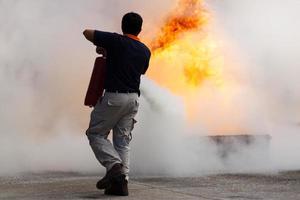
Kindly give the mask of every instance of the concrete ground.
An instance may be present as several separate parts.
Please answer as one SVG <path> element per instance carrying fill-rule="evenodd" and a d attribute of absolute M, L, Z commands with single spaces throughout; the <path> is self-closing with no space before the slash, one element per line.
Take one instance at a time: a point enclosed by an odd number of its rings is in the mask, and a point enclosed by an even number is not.
<path fill-rule="evenodd" d="M 240 199 L 251 200 L 269 199 L 288 200 L 300 200 L 300 171 L 294 171 L 292 172 L 284 172 L 277 174 L 233 174 L 213 175 L 200 177 L 180 178 L 132 178 L 129 185 L 130 193 L 130 197 L 115 197 L 105 196 L 102 191 L 97 190 L 94 186 L 99 177 L 91 175 L 82 175 L 74 173 L 51 173 L 31 174 L 15 177 L 4 177 L 0 178 L 0 199 L 93 199 L 141 199 L 146 200 L 169 199 L 173 200 L 182 199 L 186 200 L 195 199 L 207 199 L 211 200 L 228 199 L 232 199 L 236 200 Z"/>

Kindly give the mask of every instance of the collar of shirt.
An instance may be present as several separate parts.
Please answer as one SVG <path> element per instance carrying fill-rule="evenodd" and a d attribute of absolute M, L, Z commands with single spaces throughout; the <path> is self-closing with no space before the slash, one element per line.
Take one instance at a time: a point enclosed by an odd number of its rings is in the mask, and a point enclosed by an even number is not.
<path fill-rule="evenodd" d="M 126 36 L 134 40 L 140 41 L 140 40 L 137 36 L 130 34 L 123 34 Z"/>

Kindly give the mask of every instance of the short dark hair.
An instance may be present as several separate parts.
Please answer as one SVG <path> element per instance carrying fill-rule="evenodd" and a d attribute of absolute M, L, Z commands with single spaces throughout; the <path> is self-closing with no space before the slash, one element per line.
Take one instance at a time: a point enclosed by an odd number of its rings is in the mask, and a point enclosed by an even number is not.
<path fill-rule="evenodd" d="M 142 27 L 143 20 L 141 16 L 139 14 L 132 12 L 125 14 L 122 19 L 122 30 L 124 34 L 132 34 L 137 36 L 141 31 Z"/>

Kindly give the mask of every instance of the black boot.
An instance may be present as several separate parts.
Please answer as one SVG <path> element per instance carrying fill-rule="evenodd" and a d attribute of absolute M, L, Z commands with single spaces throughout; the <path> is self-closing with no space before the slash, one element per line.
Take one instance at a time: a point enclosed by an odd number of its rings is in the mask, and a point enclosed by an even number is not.
<path fill-rule="evenodd" d="M 123 175 L 112 179 L 111 186 L 105 189 L 105 194 L 107 195 L 124 196 L 128 196 L 128 182 L 125 177 L 127 176 Z"/>
<path fill-rule="evenodd" d="M 117 178 L 121 176 L 122 174 L 121 172 L 122 168 L 122 164 L 117 163 L 117 164 L 114 165 L 106 174 L 102 179 L 97 182 L 96 187 L 101 190 L 102 189 L 108 188 L 111 184 L 113 178 Z"/>

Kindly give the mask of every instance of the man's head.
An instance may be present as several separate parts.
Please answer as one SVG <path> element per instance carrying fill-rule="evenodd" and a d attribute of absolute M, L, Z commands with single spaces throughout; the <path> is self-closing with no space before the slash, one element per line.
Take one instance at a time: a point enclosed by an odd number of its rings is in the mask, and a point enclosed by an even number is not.
<path fill-rule="evenodd" d="M 125 14 L 122 19 L 122 30 L 124 34 L 131 34 L 136 36 L 141 32 L 143 20 L 141 16 L 139 14 L 132 12 Z"/>

